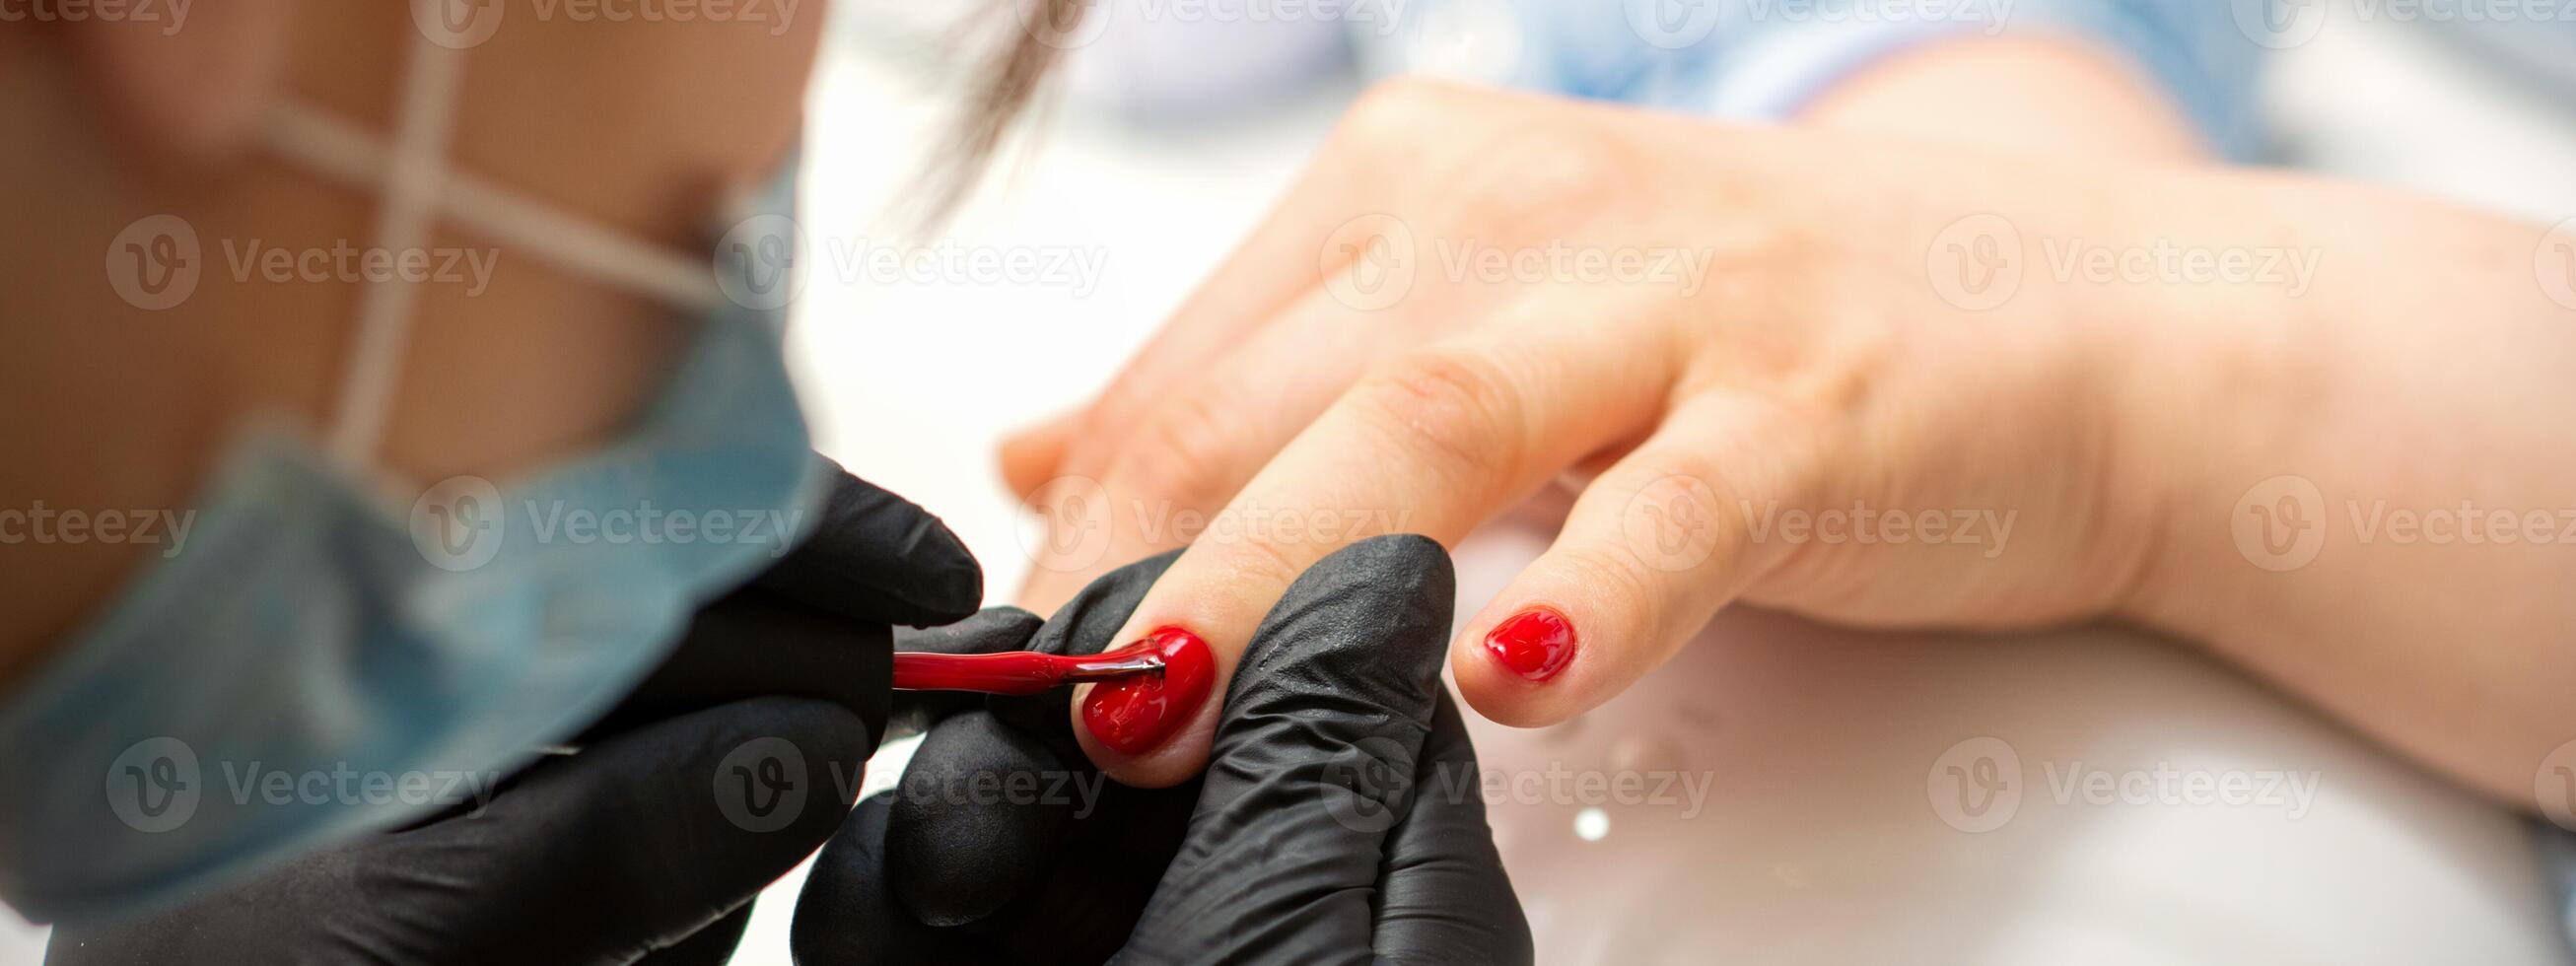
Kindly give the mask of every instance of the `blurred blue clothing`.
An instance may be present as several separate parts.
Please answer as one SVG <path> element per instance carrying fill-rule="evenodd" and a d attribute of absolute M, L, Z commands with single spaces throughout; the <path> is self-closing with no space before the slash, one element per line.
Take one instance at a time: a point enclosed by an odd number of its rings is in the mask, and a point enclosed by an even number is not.
<path fill-rule="evenodd" d="M 1375 9 L 1355 4 L 1345 22 L 1364 69 L 1380 75 L 1411 71 L 1465 77 L 1513 87 L 1754 120 L 1784 120 L 1835 82 L 1883 58 L 1929 41 L 1971 35 L 2048 34 L 2080 38 L 2131 62 L 2160 88 L 2218 152 L 2233 159 L 2251 158 L 2260 147 L 2253 91 L 2266 48 L 2256 40 L 2274 9 L 2269 0 L 1823 0 L 1416 0 Z"/>

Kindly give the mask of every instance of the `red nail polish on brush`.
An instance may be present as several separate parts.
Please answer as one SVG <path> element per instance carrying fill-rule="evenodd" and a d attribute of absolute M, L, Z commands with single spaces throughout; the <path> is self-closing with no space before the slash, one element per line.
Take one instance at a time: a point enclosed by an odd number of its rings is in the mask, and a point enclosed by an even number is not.
<path fill-rule="evenodd" d="M 1206 643 L 1191 632 L 1172 626 L 1151 631 L 1140 644 L 1162 655 L 1163 673 L 1122 678 L 1095 685 L 1085 700 L 1082 712 L 1085 725 L 1102 745 L 1122 754 L 1135 755 L 1154 749 L 1184 722 L 1195 715 L 1206 699 L 1213 682 L 1213 658 Z"/>
<path fill-rule="evenodd" d="M 1489 631 L 1484 640 L 1486 649 L 1496 662 L 1526 680 L 1544 682 L 1559 673 L 1573 658 L 1578 646 L 1575 629 L 1564 615 L 1548 608 L 1535 607 L 1521 611 L 1502 621 Z"/>

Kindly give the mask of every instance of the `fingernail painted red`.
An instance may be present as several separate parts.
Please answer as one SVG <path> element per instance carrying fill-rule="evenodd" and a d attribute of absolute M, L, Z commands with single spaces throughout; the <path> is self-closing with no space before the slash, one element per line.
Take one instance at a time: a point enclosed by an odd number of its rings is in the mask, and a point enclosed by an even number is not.
<path fill-rule="evenodd" d="M 1522 678 L 1532 681 L 1545 681 L 1555 676 L 1573 659 L 1578 646 L 1576 632 L 1568 618 L 1551 609 L 1531 608 L 1510 616 L 1490 630 L 1484 641 L 1488 653 L 1500 664 Z"/>
<path fill-rule="evenodd" d="M 1157 747 L 1182 723 L 1195 715 L 1206 699 L 1213 682 L 1213 659 L 1207 644 L 1197 636 L 1179 627 L 1164 627 L 1151 632 L 1141 643 L 1153 647 L 1165 660 L 1161 675 L 1145 675 L 1094 685 L 1083 705 L 1084 724 L 1101 744 L 1123 755 L 1138 755 Z"/>

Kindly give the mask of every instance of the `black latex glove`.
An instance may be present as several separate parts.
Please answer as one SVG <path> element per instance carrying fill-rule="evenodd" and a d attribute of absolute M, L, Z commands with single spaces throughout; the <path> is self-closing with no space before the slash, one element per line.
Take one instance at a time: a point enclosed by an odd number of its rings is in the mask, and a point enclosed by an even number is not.
<path fill-rule="evenodd" d="M 945 622 L 968 616 L 980 600 L 980 571 L 962 544 L 925 510 L 843 473 L 807 540 L 750 583 L 701 609 L 676 651 L 643 687 L 582 736 L 580 754 L 544 759 L 513 776 L 480 813 L 462 809 L 296 859 L 246 882 L 133 922 L 57 929 L 47 960 L 56 964 L 273 963 L 720 963 L 729 958 L 747 923 L 754 895 L 813 851 L 843 820 L 887 715 L 888 624 Z"/>
<path fill-rule="evenodd" d="M 1454 582 L 1446 553 L 1426 538 L 1390 535 L 1329 555 L 1299 579 L 1259 627 L 1230 686 L 1205 774 L 1178 788 L 1142 791 L 1102 780 L 1073 741 L 1065 693 L 958 701 L 941 708 L 897 789 L 866 800 L 818 858 L 801 897 L 791 938 L 799 963 L 1163 963 L 1272 962 L 1525 963 L 1531 956 L 1527 926 L 1492 843 L 1464 725 L 1437 675 L 1450 630 Z M 1102 651 L 1171 558 L 1168 554 L 1103 576 L 1043 626 L 1025 612 L 999 607 L 947 629 L 897 636 L 901 649 L 980 652 L 1021 647 L 1070 654 Z"/>

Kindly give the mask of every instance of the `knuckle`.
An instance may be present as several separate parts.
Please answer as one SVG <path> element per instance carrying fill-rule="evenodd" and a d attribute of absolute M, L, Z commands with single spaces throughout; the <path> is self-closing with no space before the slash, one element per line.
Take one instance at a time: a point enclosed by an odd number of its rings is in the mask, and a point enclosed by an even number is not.
<path fill-rule="evenodd" d="M 1440 117 L 1462 92 L 1452 84 L 1409 75 L 1395 77 L 1376 83 L 1363 92 L 1346 112 L 1334 135 L 1336 141 L 1361 145 L 1382 145 L 1405 142 L 1418 137 L 1425 123 Z"/>
<path fill-rule="evenodd" d="M 1202 539 L 1192 553 L 1211 553 L 1215 570 L 1228 585 L 1236 587 L 1255 586 L 1283 592 L 1311 563 L 1306 554 L 1288 544 L 1265 539 L 1255 539 L 1229 528 L 1223 532 L 1211 531 L 1211 539 Z"/>
<path fill-rule="evenodd" d="M 1239 407 L 1230 406 L 1222 392 L 1194 392 L 1176 394 L 1140 426 L 1136 439 L 1127 449 L 1129 472 L 1113 474 L 1118 479 L 1151 488 L 1160 495 L 1192 507 L 1205 508 L 1221 505 L 1232 497 L 1235 485 L 1234 448 L 1246 431 Z"/>
<path fill-rule="evenodd" d="M 1536 124 L 1502 133 L 1482 149 L 1464 156 L 1446 179 L 1459 206 L 1456 216 L 1475 228 L 1511 237 L 1550 232 L 1566 225 L 1591 221 L 1623 206 L 1642 169 L 1637 159 L 1613 137 L 1591 128 L 1558 122 Z"/>
<path fill-rule="evenodd" d="M 1528 449 L 1516 420 L 1523 409 L 1524 392 L 1508 370 L 1490 354 L 1437 350 L 1410 354 L 1364 378 L 1352 391 L 1359 412 L 1406 456 L 1429 461 L 1447 472 L 1453 484 L 1474 489 L 1516 474 Z"/>
<path fill-rule="evenodd" d="M 1641 641 L 1658 639 L 1665 627 L 1665 617 L 1670 610 L 1662 585 L 1631 551 L 1603 546 L 1587 545 L 1567 548 L 1557 562 L 1566 576 L 1578 585 L 1594 591 L 1600 599 L 1625 604 L 1619 610 L 1629 616 L 1631 639 Z"/>

